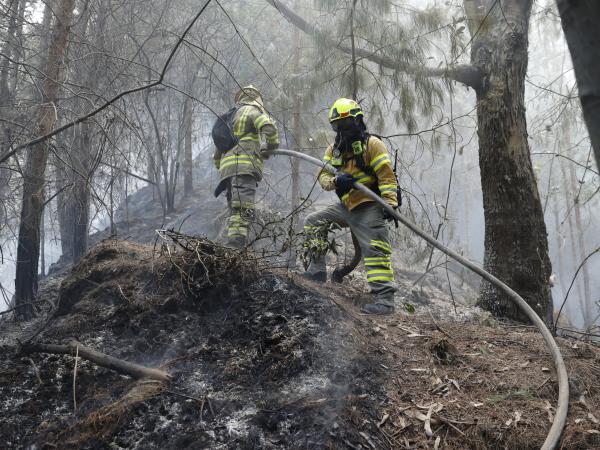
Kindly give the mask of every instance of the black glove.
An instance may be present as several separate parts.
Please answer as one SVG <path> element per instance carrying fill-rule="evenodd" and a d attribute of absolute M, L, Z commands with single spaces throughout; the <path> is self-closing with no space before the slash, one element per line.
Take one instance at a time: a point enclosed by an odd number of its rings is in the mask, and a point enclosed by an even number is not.
<path fill-rule="evenodd" d="M 351 190 L 356 179 L 350 175 L 345 173 L 339 173 L 335 178 L 336 194 L 340 197 L 342 196 Z"/>
<path fill-rule="evenodd" d="M 383 219 L 389 222 L 393 221 L 395 225 L 396 229 L 399 226 L 398 221 L 386 208 L 383 208 Z M 393 207 L 395 211 L 397 208 L 397 207 Z"/>

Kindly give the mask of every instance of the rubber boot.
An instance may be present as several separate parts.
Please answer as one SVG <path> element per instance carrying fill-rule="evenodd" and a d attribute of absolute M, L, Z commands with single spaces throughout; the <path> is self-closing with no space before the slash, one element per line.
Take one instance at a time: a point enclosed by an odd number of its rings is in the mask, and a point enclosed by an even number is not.
<path fill-rule="evenodd" d="M 361 308 L 361 312 L 366 314 L 379 315 L 387 315 L 395 313 L 394 302 L 394 297 L 392 292 L 391 294 L 385 293 L 387 294 L 373 295 L 373 303 L 366 304 Z"/>

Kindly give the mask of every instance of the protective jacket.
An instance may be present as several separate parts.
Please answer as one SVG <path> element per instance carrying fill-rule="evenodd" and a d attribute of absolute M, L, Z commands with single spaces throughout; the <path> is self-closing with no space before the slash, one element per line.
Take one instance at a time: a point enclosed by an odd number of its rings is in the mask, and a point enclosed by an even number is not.
<path fill-rule="evenodd" d="M 279 144 L 279 137 L 277 128 L 260 101 L 255 100 L 248 95 L 242 94 L 236 105 L 237 110 L 232 121 L 232 131 L 238 142 L 236 146 L 224 153 L 216 149 L 213 157 L 215 166 L 220 172 L 221 181 L 236 175 L 251 175 L 258 181 L 262 180 L 263 166 L 263 161 L 260 155 L 261 145 L 261 135 L 265 136 L 268 149 L 277 148 Z"/>
<path fill-rule="evenodd" d="M 341 151 L 332 145 L 327 150 L 323 160 L 343 172 L 351 175 L 361 183 L 373 190 L 378 190 L 381 196 L 393 207 L 397 207 L 397 182 L 385 144 L 378 138 L 374 136 L 369 136 L 362 155 L 354 155 L 351 150 Z M 360 191 L 353 189 L 341 197 L 342 202 L 350 212 L 359 205 L 373 200 Z M 335 189 L 335 176 L 324 169 L 319 172 L 318 179 L 323 189 L 330 191 Z M 356 160 L 362 157 L 363 162 Z"/>

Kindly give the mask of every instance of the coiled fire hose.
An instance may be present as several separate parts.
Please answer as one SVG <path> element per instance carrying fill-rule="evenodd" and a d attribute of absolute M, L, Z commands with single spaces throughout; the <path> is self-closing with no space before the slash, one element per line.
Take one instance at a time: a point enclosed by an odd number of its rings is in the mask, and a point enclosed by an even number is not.
<path fill-rule="evenodd" d="M 551 428 L 541 449 L 546 450 L 551 450 L 557 447 L 566 422 L 568 409 L 569 391 L 568 376 L 564 362 L 558 346 L 553 336 L 542 320 L 520 295 L 503 282 L 474 263 L 448 248 L 401 215 L 376 194 L 365 186 L 359 183 L 354 183 L 353 187 L 368 196 L 374 201 L 378 203 L 391 215 L 401 223 L 430 244 L 495 286 L 506 294 L 528 317 L 542 335 L 546 345 L 552 357 L 557 374 L 559 386 L 559 391 L 556 412 Z M 333 174 L 338 173 L 334 167 L 318 159 L 299 152 L 283 149 L 279 149 L 268 152 L 269 154 L 293 157 L 304 160 L 328 171 Z"/>

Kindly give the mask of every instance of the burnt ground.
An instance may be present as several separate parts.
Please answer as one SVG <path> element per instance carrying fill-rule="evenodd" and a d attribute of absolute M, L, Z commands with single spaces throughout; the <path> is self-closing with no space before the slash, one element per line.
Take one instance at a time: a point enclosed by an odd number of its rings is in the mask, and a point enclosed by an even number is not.
<path fill-rule="evenodd" d="M 3 448 L 162 449 L 313 449 L 434 449 L 532 449 L 540 447 L 549 428 L 557 396 L 557 378 L 540 336 L 531 327 L 450 322 L 425 313 L 372 319 L 357 312 L 364 295 L 352 287 L 303 281 L 282 271 L 261 269 L 262 261 L 218 247 L 206 241 L 192 241 L 197 253 L 164 246 L 159 254 L 153 247 L 110 239 L 95 247 L 86 258 L 64 278 L 48 278 L 39 294 L 58 305 L 43 311 L 38 319 L 21 328 L 5 320 L 0 323 L 0 441 Z M 600 448 L 600 387 L 600 348 L 580 341 L 559 340 L 571 379 L 571 408 L 561 448 L 572 449 Z M 75 375 L 73 356 L 23 352 L 19 342 L 35 334 L 36 342 L 63 343 L 72 339 L 116 357 L 169 371 L 175 379 L 167 383 L 133 379 L 80 359 Z"/>

